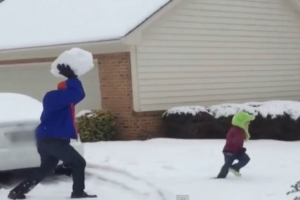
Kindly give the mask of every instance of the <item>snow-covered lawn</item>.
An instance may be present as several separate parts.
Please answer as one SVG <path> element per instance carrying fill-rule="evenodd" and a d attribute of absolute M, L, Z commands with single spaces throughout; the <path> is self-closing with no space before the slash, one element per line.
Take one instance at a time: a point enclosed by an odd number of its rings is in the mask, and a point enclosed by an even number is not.
<path fill-rule="evenodd" d="M 298 153 L 300 142 L 284 142 L 264 140 L 260 141 L 249 141 L 245 145 L 252 160 L 242 171 L 242 177 L 238 178 L 230 174 L 226 180 L 211 179 L 218 173 L 223 162 L 223 157 L 221 151 L 225 140 L 186 140 L 154 139 L 147 141 L 104 142 L 89 144 L 85 144 L 86 156 L 88 164 L 87 168 L 86 185 L 87 191 L 98 194 L 98 199 L 105 200 L 176 200 L 176 195 L 189 195 L 190 200 L 215 200 L 219 199 L 242 200 L 283 200 L 288 199 L 292 200 L 295 195 L 286 196 L 286 192 L 290 190 L 290 186 L 300 179 L 299 169 L 300 165 L 300 157 Z M 33 190 L 27 197 L 33 200 L 60 200 L 69 198 L 72 184 L 70 178 L 60 178 L 58 181 L 45 182 Z M 0 199 L 5 199 L 9 190 L 0 190 Z"/>

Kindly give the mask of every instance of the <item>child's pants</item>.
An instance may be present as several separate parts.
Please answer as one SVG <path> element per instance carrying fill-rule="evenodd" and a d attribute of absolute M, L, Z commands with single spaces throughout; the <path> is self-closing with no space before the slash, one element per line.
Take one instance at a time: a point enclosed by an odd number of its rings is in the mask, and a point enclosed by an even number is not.
<path fill-rule="evenodd" d="M 226 177 L 228 173 L 230 167 L 238 172 L 240 171 L 240 169 L 247 165 L 250 160 L 249 156 L 246 153 L 242 153 L 238 154 L 224 152 L 224 158 L 225 162 L 217 178 L 226 178 Z M 239 163 L 233 164 L 233 163 L 237 158 L 238 162 Z"/>

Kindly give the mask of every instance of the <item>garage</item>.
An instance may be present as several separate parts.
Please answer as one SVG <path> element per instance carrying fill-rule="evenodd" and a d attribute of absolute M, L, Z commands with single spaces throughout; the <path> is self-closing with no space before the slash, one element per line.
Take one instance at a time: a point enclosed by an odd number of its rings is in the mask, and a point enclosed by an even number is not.
<path fill-rule="evenodd" d="M 27 63 L 8 65 L 0 65 L 0 93 L 7 92 L 24 94 L 32 97 L 40 101 L 42 101 L 44 95 L 47 91 L 55 89 L 58 82 L 63 80 L 55 77 L 50 73 L 51 62 L 42 62 L 38 63 Z M 85 89 L 86 97 L 82 102 L 77 105 L 76 109 L 76 113 L 82 110 L 99 109 L 101 108 L 101 97 L 99 75 L 97 60 L 95 60 L 95 67 L 90 71 L 81 77 L 80 78 L 82 81 L 84 89 Z"/>

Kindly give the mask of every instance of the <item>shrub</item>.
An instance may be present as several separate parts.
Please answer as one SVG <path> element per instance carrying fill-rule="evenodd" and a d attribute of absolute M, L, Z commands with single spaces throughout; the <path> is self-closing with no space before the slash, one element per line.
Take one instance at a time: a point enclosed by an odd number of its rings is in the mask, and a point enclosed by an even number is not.
<path fill-rule="evenodd" d="M 89 142 L 106 141 L 111 140 L 114 138 L 115 134 L 115 118 L 111 113 L 111 112 L 104 110 L 93 110 L 91 111 L 86 113 L 82 115 L 77 118 L 77 128 L 81 138 L 82 142 Z"/>
<path fill-rule="evenodd" d="M 269 104 L 268 109 L 271 114 L 264 113 L 263 111 L 267 110 L 267 104 L 253 105 L 249 107 L 237 105 L 223 106 L 213 106 L 216 112 L 212 112 L 210 108 L 198 107 L 194 107 L 187 112 L 177 112 L 175 107 L 171 112 L 167 112 L 163 115 L 163 119 L 166 129 L 165 135 L 170 138 L 191 139 L 225 139 L 227 132 L 231 126 L 231 122 L 233 115 L 244 107 L 244 111 L 250 114 L 255 114 L 256 116 L 255 120 L 250 123 L 249 130 L 252 139 L 272 139 L 284 141 L 295 141 L 300 140 L 300 118 L 295 116 L 295 114 L 299 108 L 294 105 L 293 109 L 283 110 L 279 115 L 278 108 L 281 104 L 277 102 L 277 104 Z M 277 110 L 274 110 L 273 107 L 277 107 Z M 277 112 L 276 114 L 272 114 L 273 111 Z M 284 104 L 286 108 L 287 104 Z M 183 109 L 187 110 L 187 107 Z"/>
<path fill-rule="evenodd" d="M 173 114 L 163 117 L 166 127 L 166 136 L 171 138 L 192 139 L 218 139 L 225 138 L 227 132 L 231 126 L 232 114 L 231 116 L 216 118 L 206 113 L 200 113 L 194 116 L 187 114 Z M 258 115 L 254 121 L 250 123 L 249 130 L 251 135 L 251 139 L 272 139 L 286 141 L 293 141 L 300 140 L 300 119 L 294 120 L 288 115 L 279 116 L 275 118 L 270 117 L 265 118 L 259 115 Z"/>

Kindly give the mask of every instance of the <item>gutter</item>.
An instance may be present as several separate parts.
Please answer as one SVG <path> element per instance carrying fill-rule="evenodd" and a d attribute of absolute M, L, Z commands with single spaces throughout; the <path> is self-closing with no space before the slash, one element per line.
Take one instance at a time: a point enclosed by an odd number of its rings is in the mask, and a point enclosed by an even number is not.
<path fill-rule="evenodd" d="M 82 48 L 83 49 L 89 51 L 94 54 L 116 53 L 117 52 L 129 52 L 129 47 L 123 44 L 119 38 L 118 39 L 103 41 L 88 42 L 82 43 L 77 43 L 57 45 L 45 46 L 25 48 L 11 49 L 4 50 L 0 50 L 0 61 L 19 60 L 31 59 L 46 58 L 54 58 L 64 51 L 68 50 L 74 47 Z"/>
<path fill-rule="evenodd" d="M 18 48 L 8 49 L 4 49 L 0 50 L 0 53 L 7 52 L 11 52 L 36 50 L 46 50 L 58 48 L 67 48 L 71 46 L 85 46 L 96 45 L 111 44 L 120 42 L 120 39 L 116 39 L 112 40 L 99 41 L 91 42 L 87 42 L 75 43 L 71 43 L 55 45 L 40 46 L 30 47 Z"/>

